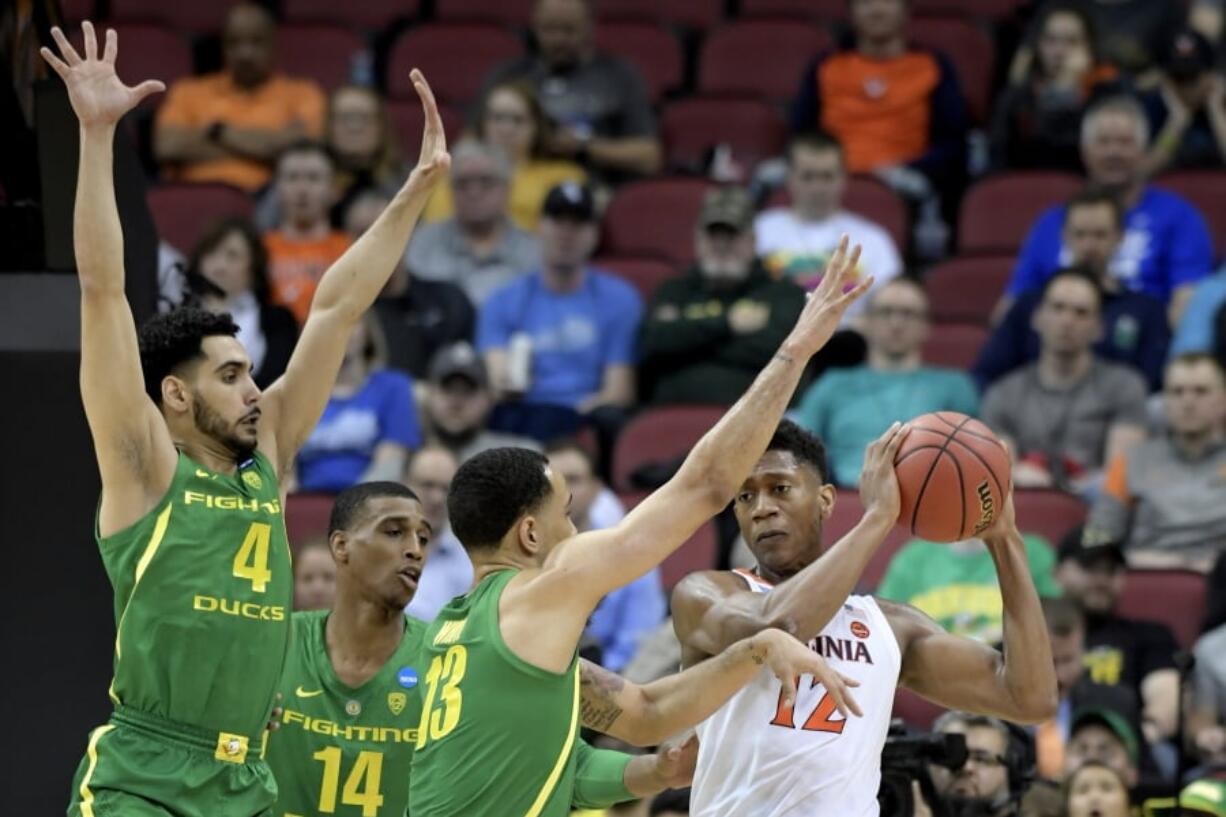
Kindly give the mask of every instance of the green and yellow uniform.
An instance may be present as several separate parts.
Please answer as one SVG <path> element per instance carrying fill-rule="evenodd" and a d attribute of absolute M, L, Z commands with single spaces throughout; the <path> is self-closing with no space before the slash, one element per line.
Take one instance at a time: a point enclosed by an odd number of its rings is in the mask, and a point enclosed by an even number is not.
<path fill-rule="evenodd" d="M 514 655 L 503 640 L 499 628 L 498 604 L 502 591 L 518 571 L 508 570 L 490 575 L 468 594 L 454 598 L 428 628 L 423 643 L 422 710 L 410 782 L 409 812 L 414 817 L 565 817 L 573 807 L 602 807 L 633 798 L 622 782 L 629 756 L 591 749 L 578 740 L 580 692 L 577 655 L 565 672 L 555 673 L 533 666 Z"/>
<path fill-rule="evenodd" d="M 329 611 L 312 611 L 293 614 L 293 641 L 279 689 L 284 710 L 280 729 L 271 737 L 267 759 L 277 781 L 278 792 L 274 817 L 304 817 L 322 814 L 344 817 L 402 817 L 407 806 L 409 772 L 421 710 L 418 682 L 421 643 L 427 624 L 406 615 L 404 634 L 399 647 L 381 669 L 357 689 L 338 680 L 326 647 L 325 627 Z"/>
<path fill-rule="evenodd" d="M 211 472 L 181 453 L 168 492 L 147 515 L 126 529 L 97 541 L 115 596 L 116 637 L 113 680 L 109 692 L 115 709 L 109 723 L 94 730 L 74 781 L 69 814 L 89 817 L 163 815 L 245 817 L 266 813 L 276 797 L 272 775 L 263 759 L 263 737 L 289 643 L 293 578 L 276 472 L 267 458 L 258 452 L 232 475 Z"/>

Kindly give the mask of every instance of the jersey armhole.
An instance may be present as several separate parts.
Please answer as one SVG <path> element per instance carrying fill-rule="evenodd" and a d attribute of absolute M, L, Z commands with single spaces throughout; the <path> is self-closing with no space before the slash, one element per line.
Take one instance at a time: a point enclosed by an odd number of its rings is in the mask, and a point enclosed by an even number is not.
<path fill-rule="evenodd" d="M 501 657 L 516 670 L 531 677 L 548 680 L 563 680 L 574 675 L 578 659 L 578 651 L 577 646 L 571 661 L 566 670 L 556 673 L 531 664 L 515 654 L 502 637 L 500 626 L 500 599 L 508 584 L 519 572 L 508 570 L 506 578 L 497 578 L 498 585 L 487 591 L 491 611 L 484 622 L 490 643 Z"/>

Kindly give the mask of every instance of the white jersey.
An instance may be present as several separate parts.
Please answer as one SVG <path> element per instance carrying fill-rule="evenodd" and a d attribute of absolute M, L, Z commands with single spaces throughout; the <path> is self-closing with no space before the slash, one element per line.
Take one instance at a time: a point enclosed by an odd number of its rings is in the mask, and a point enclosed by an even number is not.
<path fill-rule="evenodd" d="M 810 646 L 836 670 L 861 684 L 851 691 L 864 715 L 843 720 L 824 688 L 807 675 L 801 677 L 794 708 L 783 707 L 781 683 L 766 669 L 696 729 L 701 745 L 692 789 L 690 814 L 699 817 L 807 817 L 833 815 L 840 817 L 876 817 L 881 754 L 888 732 L 902 657 L 891 627 L 876 601 L 870 596 L 850 596 Z M 772 585 L 752 574 L 736 570 L 754 592 L 768 592 Z"/>

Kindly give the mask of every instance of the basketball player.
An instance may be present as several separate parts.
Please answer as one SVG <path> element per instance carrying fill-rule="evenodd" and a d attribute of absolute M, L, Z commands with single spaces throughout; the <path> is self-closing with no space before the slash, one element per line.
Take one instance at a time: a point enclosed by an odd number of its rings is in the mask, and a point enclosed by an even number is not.
<path fill-rule="evenodd" d="M 285 701 L 279 731 L 271 740 L 267 759 L 278 784 L 276 815 L 336 814 L 342 817 L 402 817 L 407 803 L 410 765 L 420 718 L 421 643 L 427 625 L 403 613 L 415 593 L 432 531 L 417 497 L 400 483 L 374 482 L 353 487 L 338 495 L 329 522 L 329 542 L 337 569 L 336 599 L 332 611 L 296 612 L 292 617 L 294 636 L 279 688 Z M 587 723 L 650 744 L 708 717 L 759 670 L 754 654 L 768 658 L 773 672 L 789 684 L 798 673 L 815 671 L 836 687 L 843 713 L 857 711 L 843 684 L 821 657 L 779 630 L 752 636 L 746 650 L 736 648 L 685 673 L 638 687 L 585 662 L 584 712 Z M 666 787 L 688 786 L 698 744 L 691 740 L 653 755 L 637 756 L 594 749 L 579 740 L 572 806 L 602 809 L 622 800 L 653 795 Z M 623 687 L 626 712 L 618 718 L 601 696 L 614 687 Z M 453 776 L 448 784 L 461 785 Z"/>
<path fill-rule="evenodd" d="M 822 528 L 835 499 L 820 440 L 792 423 L 784 421 L 736 495 L 735 510 L 741 533 L 758 561 L 755 572 L 704 572 L 688 575 L 673 594 L 674 623 L 686 666 L 695 666 L 748 634 L 779 626 L 798 636 L 845 674 L 858 680 L 864 717 L 852 722 L 838 716 L 819 681 L 803 678 L 794 705 L 780 697 L 778 686 L 762 675 L 698 728 L 700 751 L 692 798 L 692 815 L 752 814 L 758 817 L 823 814 L 876 815 L 881 751 L 886 737 L 897 682 L 942 706 L 1024 723 L 1039 723 L 1055 713 L 1056 685 L 1046 627 L 1015 523 L 1011 493 L 991 526 L 981 534 L 995 562 L 1004 608 L 1004 654 L 982 643 L 952 636 L 914 607 L 850 593 L 872 555 L 899 518 L 899 491 L 892 462 L 908 428 L 896 423 L 868 448 L 860 491 L 866 512 L 857 526 L 828 550 L 822 544 Z"/>
<path fill-rule="evenodd" d="M 412 75 L 426 113 L 419 164 L 377 223 L 323 276 L 287 372 L 262 395 L 251 378 L 251 364 L 229 316 L 185 309 L 156 317 L 138 333 L 124 295 L 123 240 L 113 186 L 112 143 L 117 121 L 145 97 L 164 88 L 157 80 L 126 87 L 116 76 L 117 36 L 109 30 L 101 58 L 93 26 L 85 22 L 83 59 L 58 29 L 51 30 L 61 56 L 43 48 L 42 55 L 65 82 L 80 125 L 80 161 L 73 235 L 81 287 L 81 391 L 103 484 L 95 531 L 115 596 L 116 632 L 111 722 L 93 731 L 73 785 L 70 815 L 235 815 L 265 814 L 275 799 L 275 785 L 263 758 L 263 733 L 289 642 L 292 578 L 282 513 L 281 479 L 328 400 L 351 329 L 377 296 L 398 261 L 416 219 L 448 165 L 442 125 L 429 89 L 419 72 Z"/>
<path fill-rule="evenodd" d="M 509 814 L 551 817 L 567 814 L 574 784 L 574 749 L 581 708 L 581 687 L 576 649 L 587 619 L 602 597 L 657 565 L 729 502 L 765 448 L 811 356 L 827 342 L 848 306 L 872 285 L 869 278 L 852 287 L 860 248 L 849 253 L 845 236 L 789 336 L 744 396 L 695 447 L 673 479 L 634 508 L 617 527 L 578 534 L 567 513 L 569 493 L 562 475 L 551 470 L 544 456 L 521 448 L 492 449 L 467 460 L 454 477 L 448 502 L 451 527 L 474 563 L 474 588 L 445 606 L 425 634 L 423 708 L 411 778 L 410 811 L 413 817 L 504 817 Z M 610 689 L 610 713 L 624 708 Z"/>

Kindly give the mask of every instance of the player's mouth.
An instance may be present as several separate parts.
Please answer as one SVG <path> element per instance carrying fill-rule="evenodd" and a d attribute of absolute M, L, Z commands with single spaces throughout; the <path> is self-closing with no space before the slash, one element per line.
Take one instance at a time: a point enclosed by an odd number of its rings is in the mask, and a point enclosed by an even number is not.
<path fill-rule="evenodd" d="M 420 579 L 420 569 L 412 567 L 408 567 L 398 571 L 398 575 L 403 583 L 411 590 L 416 590 Z"/>
<path fill-rule="evenodd" d="M 253 426 L 257 424 L 262 412 L 258 408 L 251 411 L 240 420 L 240 424 L 245 424 Z"/>
<path fill-rule="evenodd" d="M 754 540 L 756 544 L 762 544 L 781 540 L 787 536 L 787 531 L 776 529 L 769 529 L 756 535 Z"/>

